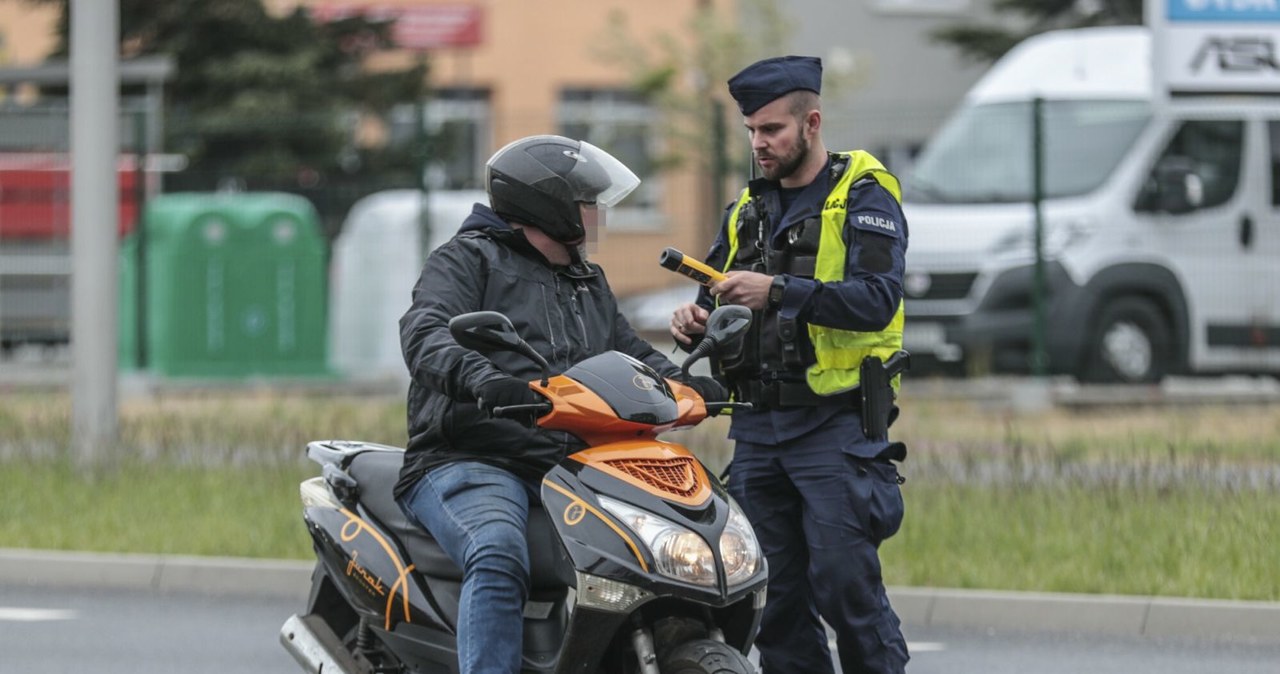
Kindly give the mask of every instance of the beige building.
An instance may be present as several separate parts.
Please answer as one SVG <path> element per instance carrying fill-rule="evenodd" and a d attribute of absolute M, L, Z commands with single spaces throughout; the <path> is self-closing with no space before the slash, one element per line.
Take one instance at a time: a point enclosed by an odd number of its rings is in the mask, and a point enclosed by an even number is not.
<path fill-rule="evenodd" d="M 36 5 L 20 0 L 0 0 L 0 66 L 7 67 L 36 65 L 56 47 L 56 34 L 59 11 L 54 5 Z"/>
<path fill-rule="evenodd" d="M 610 27 L 622 21 L 628 39 L 644 47 L 650 60 L 664 55 L 656 46 L 662 39 L 690 40 L 689 27 L 698 8 L 731 4 L 706 0 L 427 0 L 265 0 L 271 11 L 286 12 L 307 4 L 321 18 L 360 7 L 399 14 L 408 41 L 437 42 L 457 40 L 471 44 L 426 49 L 432 98 L 426 124 L 433 129 L 447 128 L 451 140 L 447 160 L 434 165 L 428 178 L 434 189 L 482 188 L 479 181 L 486 157 L 509 141 L 531 134 L 556 133 L 593 142 L 618 156 L 643 178 L 642 186 L 610 214 L 611 219 L 592 259 L 602 264 L 619 296 L 680 284 L 694 285 L 658 267 L 659 253 L 669 245 L 701 257 L 712 241 L 721 204 L 715 204 L 706 159 L 680 146 L 664 130 L 666 121 L 659 107 L 634 92 L 629 63 L 610 55 L 621 47 Z M 372 69 L 408 66 L 419 55 L 407 50 L 376 54 L 366 65 Z"/>
<path fill-rule="evenodd" d="M 37 65 L 56 47 L 56 34 L 59 12 L 55 6 L 34 5 L 20 0 L 0 0 L 0 68 L 20 67 Z M 0 93 L 0 100 L 13 96 L 20 101 L 28 101 L 36 96 L 35 87 L 24 85 L 13 90 Z"/>
<path fill-rule="evenodd" d="M 369 69 L 406 66 L 425 53 L 433 95 L 426 116 L 429 128 L 447 131 L 448 147 L 438 148 L 441 158 L 428 173 L 433 189 L 479 188 L 484 160 L 504 143 L 529 134 L 555 133 L 588 140 L 619 156 L 643 178 L 642 186 L 616 209 L 592 259 L 603 264 L 617 293 L 622 296 L 674 285 L 694 286 L 657 266 L 658 254 L 668 245 L 701 257 L 713 238 L 721 205 L 713 195 L 705 153 L 667 132 L 670 119 L 659 106 L 636 93 L 632 83 L 634 67 L 618 55 L 625 40 L 644 47 L 634 57 L 660 62 L 669 54 L 657 45 L 664 40 L 676 40 L 688 54 L 692 20 L 699 9 L 731 8 L 732 0 L 364 0 L 262 0 L 269 11 L 282 14 L 306 5 L 318 18 L 361 9 L 400 15 L 409 41 L 434 45 L 424 51 L 404 50 L 378 53 L 366 64 Z M 36 65 L 54 48 L 58 9 L 15 0 L 0 0 L 0 66 Z M 404 132 L 414 127 L 413 111 L 408 105 L 390 126 Z M 676 85 L 688 88 L 697 77 L 677 70 Z M 727 101 L 722 82 L 708 82 L 713 94 Z M 611 30 L 620 22 L 626 27 L 624 40 Z M 436 46 L 451 40 L 466 44 Z"/>

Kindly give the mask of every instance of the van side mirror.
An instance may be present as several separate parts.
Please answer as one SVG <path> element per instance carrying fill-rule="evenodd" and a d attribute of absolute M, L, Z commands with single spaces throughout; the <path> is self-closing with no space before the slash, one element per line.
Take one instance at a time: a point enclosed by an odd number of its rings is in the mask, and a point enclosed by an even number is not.
<path fill-rule="evenodd" d="M 1195 172 L 1194 163 L 1190 158 L 1179 156 L 1168 156 L 1161 159 L 1154 168 L 1152 176 L 1155 191 L 1154 210 L 1179 215 L 1191 212 L 1199 208 L 1204 203 L 1204 180 Z"/>

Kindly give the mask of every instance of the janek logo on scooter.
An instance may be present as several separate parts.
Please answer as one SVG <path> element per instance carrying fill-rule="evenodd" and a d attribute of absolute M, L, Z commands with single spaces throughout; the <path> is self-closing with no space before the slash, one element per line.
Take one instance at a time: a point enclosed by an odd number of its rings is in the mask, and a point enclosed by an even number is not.
<path fill-rule="evenodd" d="M 580 522 L 586 514 L 585 508 L 579 503 L 574 502 L 569 504 L 565 509 L 563 515 L 564 522 L 568 525 L 573 526 Z"/>
<path fill-rule="evenodd" d="M 638 374 L 634 376 L 632 381 L 634 386 L 639 389 L 645 391 L 652 391 L 655 387 L 655 382 L 650 378 L 642 374 Z"/>
<path fill-rule="evenodd" d="M 364 586 L 373 593 L 380 596 L 384 596 L 386 592 L 381 579 L 369 572 L 356 561 L 360 551 L 353 551 L 348 563 L 346 570 L 346 574 L 361 581 Z"/>

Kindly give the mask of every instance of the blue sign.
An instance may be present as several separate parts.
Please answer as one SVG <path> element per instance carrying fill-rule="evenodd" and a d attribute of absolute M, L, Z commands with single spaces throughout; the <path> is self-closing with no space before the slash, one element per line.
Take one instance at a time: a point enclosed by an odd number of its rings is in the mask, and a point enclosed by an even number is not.
<path fill-rule="evenodd" d="M 1167 0 L 1168 16 L 1169 21 L 1202 22 L 1238 22 L 1242 23 L 1261 22 L 1280 22 L 1280 0 Z"/>

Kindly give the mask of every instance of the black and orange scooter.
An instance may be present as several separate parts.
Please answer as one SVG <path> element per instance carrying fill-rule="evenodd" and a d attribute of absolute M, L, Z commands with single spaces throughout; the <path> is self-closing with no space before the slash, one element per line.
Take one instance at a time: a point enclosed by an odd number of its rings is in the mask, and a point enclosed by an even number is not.
<path fill-rule="evenodd" d="M 583 360 L 558 376 L 550 376 L 546 361 L 521 339 L 505 316 L 491 311 L 455 316 L 449 326 L 458 344 L 482 352 L 518 351 L 542 366 L 542 381 L 530 383 L 548 402 L 495 410 L 501 416 L 538 414 L 538 426 L 575 433 L 589 448 L 568 456 L 544 477 L 540 505 L 531 508 L 529 531 L 532 589 L 525 609 L 523 668 L 526 673 L 741 674 L 755 671 L 745 656 L 757 633 L 766 584 L 765 563 L 751 526 L 714 476 L 684 446 L 656 438 L 660 432 L 694 425 L 730 403 L 707 404 L 690 388 L 663 378 L 643 363 L 614 351 Z M 323 466 L 323 475 L 301 483 L 304 516 L 318 558 L 306 612 L 287 620 L 280 639 L 305 670 L 319 674 L 387 672 L 457 672 L 455 630 L 462 575 L 433 539 L 407 518 L 391 496 L 403 458 L 402 449 L 359 442 L 310 442 L 307 455 Z M 743 306 L 718 308 L 709 319 L 707 336 L 684 364 L 685 371 L 696 360 L 739 340 L 751 318 Z"/>

